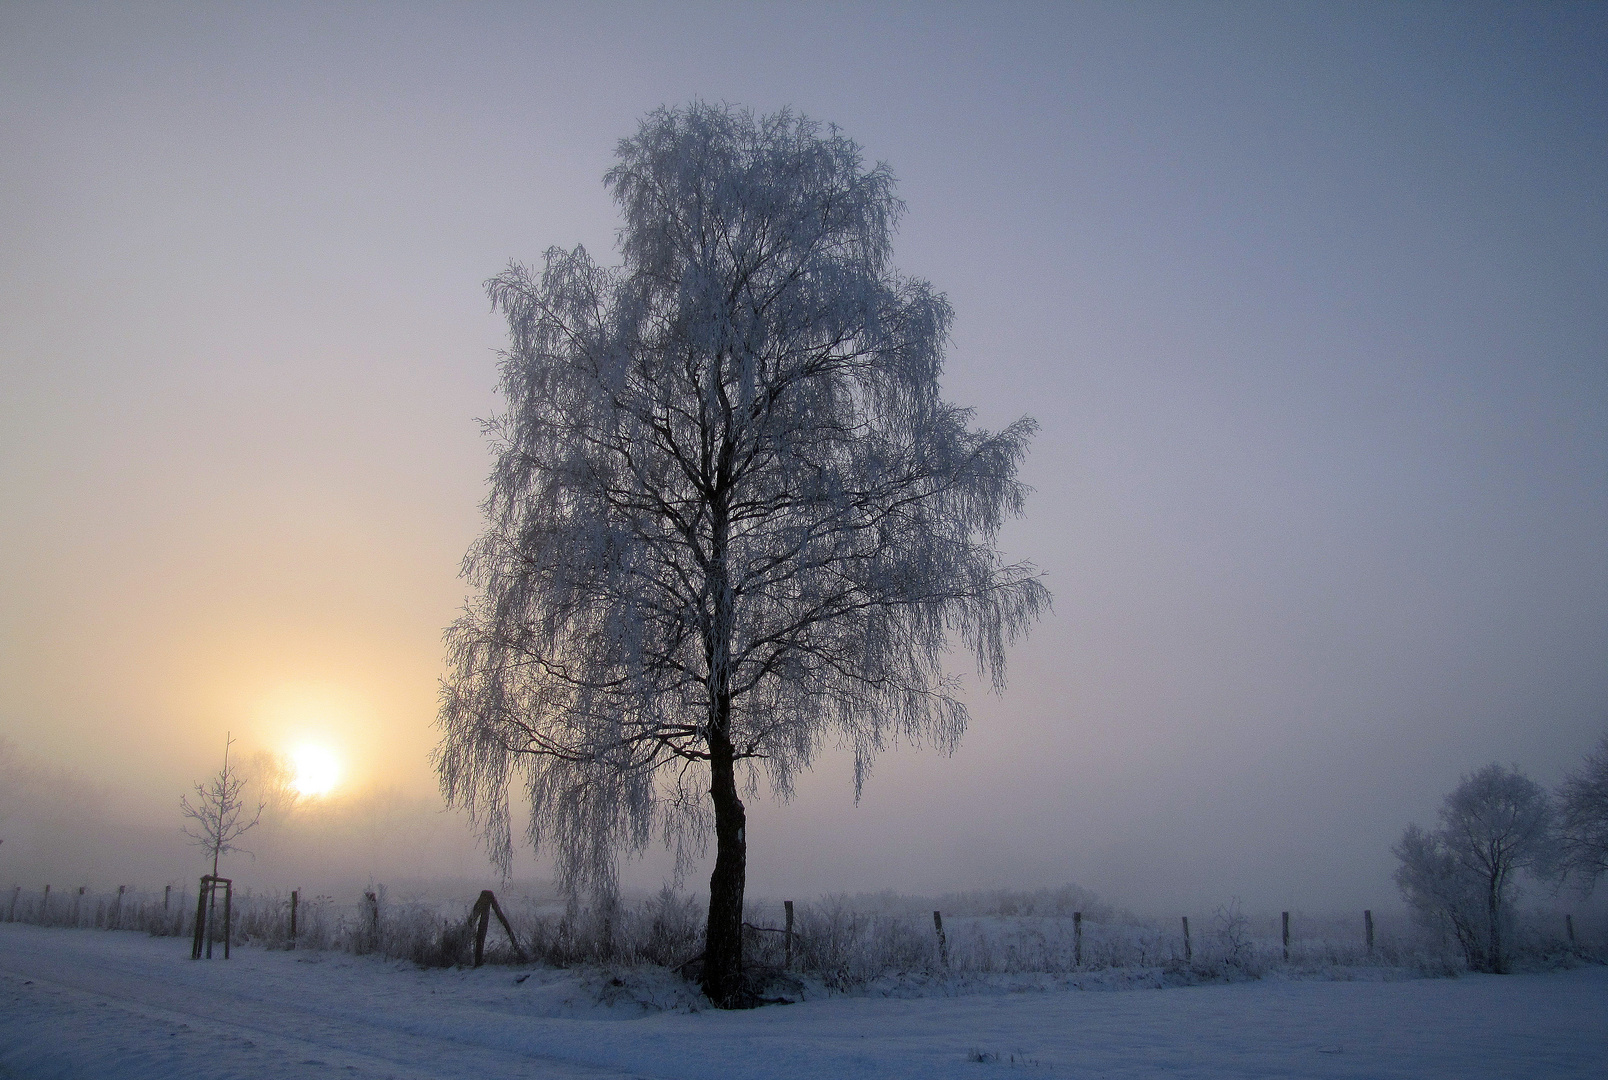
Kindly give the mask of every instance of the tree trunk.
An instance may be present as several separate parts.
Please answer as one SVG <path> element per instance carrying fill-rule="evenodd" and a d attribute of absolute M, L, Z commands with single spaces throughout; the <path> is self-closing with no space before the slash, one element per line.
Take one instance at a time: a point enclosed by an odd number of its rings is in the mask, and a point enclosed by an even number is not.
<path fill-rule="evenodd" d="M 728 522 L 724 498 L 716 498 L 711 508 L 712 544 L 705 580 L 713 612 L 705 643 L 708 668 L 709 720 L 707 736 L 717 849 L 715 866 L 710 879 L 710 895 L 701 986 L 711 1002 L 724 1009 L 744 1006 L 742 928 L 746 865 L 745 810 L 737 791 L 735 776 L 736 749 L 731 740 L 730 652 L 735 600 L 726 569 Z M 720 468 L 723 479 L 727 475 L 731 448 L 729 441 L 722 449 Z"/>
<path fill-rule="evenodd" d="M 710 897 L 702 978 L 703 990 L 712 1003 L 723 1008 L 740 1007 L 744 1002 L 743 981 L 742 928 L 746 865 L 745 810 L 736 788 L 733 749 L 723 733 L 711 733 L 711 795 L 715 811 L 716 859 L 710 882 Z"/>
<path fill-rule="evenodd" d="M 1504 965 L 1502 949 L 1501 916 L 1501 899 L 1502 881 L 1498 874 L 1492 873 L 1487 897 L 1489 926 L 1489 943 L 1488 970 L 1494 974 L 1504 974 Z"/>

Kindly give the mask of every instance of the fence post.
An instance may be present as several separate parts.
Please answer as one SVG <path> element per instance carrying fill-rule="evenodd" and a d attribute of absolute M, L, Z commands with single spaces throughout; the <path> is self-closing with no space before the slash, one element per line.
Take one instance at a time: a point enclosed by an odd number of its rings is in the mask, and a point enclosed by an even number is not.
<path fill-rule="evenodd" d="M 1576 938 L 1575 931 L 1572 919 L 1572 913 L 1566 913 L 1565 920 L 1568 940 L 1571 948 L 1576 947 Z"/>
<path fill-rule="evenodd" d="M 1282 913 L 1282 939 L 1283 959 L 1287 964 L 1289 960 L 1290 938 L 1290 914 L 1287 910 Z"/>
<path fill-rule="evenodd" d="M 1082 911 L 1074 911 L 1073 916 L 1074 940 L 1074 965 L 1077 969 L 1082 967 L 1082 950 L 1083 930 L 1082 925 L 1083 915 Z"/>
<path fill-rule="evenodd" d="M 1189 927 L 1189 922 L 1187 916 L 1182 916 L 1182 924 L 1185 955 L 1186 964 L 1192 963 L 1192 948 Z"/>
<path fill-rule="evenodd" d="M 946 970 L 949 965 L 946 936 L 942 924 L 941 912 L 936 910 L 932 913 L 939 947 L 941 964 Z"/>
<path fill-rule="evenodd" d="M 1375 941 L 1375 933 L 1373 916 L 1370 908 L 1364 912 L 1366 946 L 1367 952 L 1371 958 L 1374 951 Z"/>
<path fill-rule="evenodd" d="M 377 949 L 379 933 L 378 929 L 379 909 L 377 891 L 365 891 L 364 896 L 369 908 L 369 946 L 371 951 Z"/>
<path fill-rule="evenodd" d="M 295 947 L 297 932 L 297 922 L 298 890 L 293 890 L 291 894 L 289 936 L 290 940 L 289 947 L 292 951 Z"/>
<path fill-rule="evenodd" d="M 784 904 L 785 914 L 785 931 L 784 970 L 790 970 L 793 947 L 794 906 L 793 900 L 785 900 Z"/>

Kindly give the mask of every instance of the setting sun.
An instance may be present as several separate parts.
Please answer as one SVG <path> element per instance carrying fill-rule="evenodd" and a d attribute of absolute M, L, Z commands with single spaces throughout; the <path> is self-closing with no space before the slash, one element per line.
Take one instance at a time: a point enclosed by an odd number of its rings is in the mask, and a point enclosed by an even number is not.
<path fill-rule="evenodd" d="M 298 795 L 306 797 L 325 795 L 334 788 L 340 776 L 339 764 L 333 753 L 325 747 L 304 744 L 292 753 L 293 775 L 291 785 Z"/>

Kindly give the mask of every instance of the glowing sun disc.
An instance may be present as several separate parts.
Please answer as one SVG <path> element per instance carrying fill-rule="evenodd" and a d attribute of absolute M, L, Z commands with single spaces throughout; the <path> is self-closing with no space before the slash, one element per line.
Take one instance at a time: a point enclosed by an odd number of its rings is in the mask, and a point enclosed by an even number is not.
<path fill-rule="evenodd" d="M 321 796 L 333 789 L 339 778 L 339 764 L 333 753 L 324 747 L 304 745 L 293 752 L 291 758 L 295 773 L 290 786 L 301 796 Z"/>

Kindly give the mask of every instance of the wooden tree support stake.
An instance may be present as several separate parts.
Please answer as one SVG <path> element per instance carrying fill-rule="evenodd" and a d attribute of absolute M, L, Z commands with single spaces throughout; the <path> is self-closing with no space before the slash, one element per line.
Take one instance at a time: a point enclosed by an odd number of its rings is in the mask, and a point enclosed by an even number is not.
<path fill-rule="evenodd" d="M 209 913 L 215 910 L 216 892 L 221 888 L 224 893 L 224 958 L 229 960 L 232 931 L 232 880 L 205 874 L 200 879 L 196 917 L 192 946 L 192 959 L 202 959 L 204 943 L 204 956 L 211 960 L 213 943 L 209 925 Z"/>
<path fill-rule="evenodd" d="M 941 964 L 946 970 L 949 965 L 949 960 L 946 935 L 944 930 L 940 911 L 936 910 L 932 914 L 939 947 Z"/>
<path fill-rule="evenodd" d="M 1186 964 L 1192 963 L 1192 948 L 1189 927 L 1189 922 L 1187 916 L 1181 916 L 1182 923 L 1184 947 Z"/>
<path fill-rule="evenodd" d="M 1083 916 L 1082 911 L 1074 911 L 1073 916 L 1074 942 L 1074 967 L 1082 968 Z"/>
<path fill-rule="evenodd" d="M 1290 914 L 1287 910 L 1282 913 L 1282 938 L 1283 960 L 1288 964 L 1290 952 Z"/>

